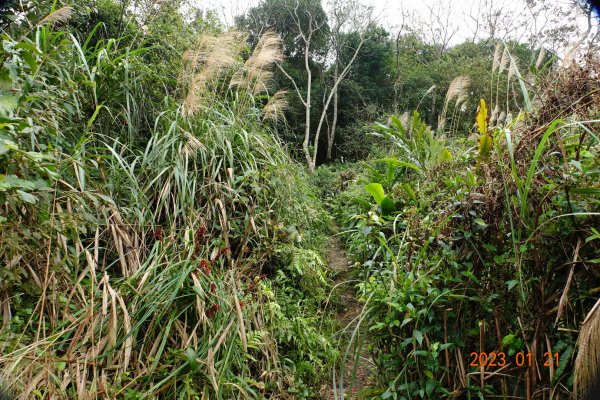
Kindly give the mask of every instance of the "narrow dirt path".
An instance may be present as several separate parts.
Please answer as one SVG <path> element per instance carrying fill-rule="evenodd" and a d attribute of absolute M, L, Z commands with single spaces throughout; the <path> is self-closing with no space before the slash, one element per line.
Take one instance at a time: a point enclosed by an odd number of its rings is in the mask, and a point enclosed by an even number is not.
<path fill-rule="evenodd" d="M 332 236 L 327 246 L 327 254 L 328 264 L 333 273 L 335 291 L 332 297 L 337 300 L 335 305 L 341 330 L 339 335 L 342 360 L 357 324 L 364 304 L 359 302 L 355 296 L 354 282 L 352 282 L 352 263 L 348 260 L 338 237 Z M 331 400 L 347 400 L 362 399 L 361 392 L 372 385 L 372 375 L 375 369 L 371 357 L 366 348 L 366 344 L 363 344 L 357 361 L 353 346 L 344 364 L 343 395 L 340 389 L 340 370 L 339 365 L 336 371 L 336 378 L 337 390 L 334 391 L 332 381 L 322 399 Z"/>

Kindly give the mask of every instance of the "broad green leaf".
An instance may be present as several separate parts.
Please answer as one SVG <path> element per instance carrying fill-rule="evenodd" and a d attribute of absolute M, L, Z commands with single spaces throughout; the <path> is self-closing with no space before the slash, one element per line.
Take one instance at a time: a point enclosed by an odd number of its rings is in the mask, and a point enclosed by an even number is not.
<path fill-rule="evenodd" d="M 196 371 L 198 366 L 197 361 L 197 356 L 195 351 L 191 348 L 187 348 L 186 351 L 185 351 L 188 363 L 192 371 Z"/>
<path fill-rule="evenodd" d="M 37 200 L 37 198 L 33 195 L 29 193 L 25 192 L 21 190 L 17 190 L 16 193 L 20 195 L 18 196 L 24 201 L 31 204 L 36 204 Z"/>
<path fill-rule="evenodd" d="M 0 97 L 0 114 L 6 115 L 10 113 L 16 109 L 18 105 L 18 97 L 16 96 L 5 94 L 1 94 Z"/>
<path fill-rule="evenodd" d="M 480 99 L 479 109 L 477 115 L 476 119 L 478 128 L 478 131 L 483 135 L 487 134 L 488 128 L 488 112 L 485 100 L 484 99 Z"/>
<path fill-rule="evenodd" d="M 426 392 L 429 397 L 431 395 L 438 384 L 437 381 L 430 379 L 428 379 L 426 383 Z"/>
<path fill-rule="evenodd" d="M 399 167 L 406 167 L 414 170 L 421 173 L 421 169 L 416 165 L 412 163 L 398 160 L 399 159 L 391 158 L 380 158 L 382 159 L 377 159 L 373 161 L 376 162 L 384 162 L 391 166 L 398 168 Z"/>
<path fill-rule="evenodd" d="M 370 203 L 367 201 L 366 200 L 355 197 L 353 197 L 352 200 L 353 201 L 367 209 L 368 209 L 371 207 L 371 203 Z"/>
<path fill-rule="evenodd" d="M 24 50 L 20 53 L 23 58 L 30 68 L 32 73 L 35 74 L 37 71 L 37 61 L 35 57 L 29 52 Z"/>
<path fill-rule="evenodd" d="M 381 205 L 382 201 L 386 198 L 385 192 L 381 184 L 377 183 L 372 183 L 366 186 L 365 185 L 365 190 L 370 194 L 371 194 L 378 205 Z"/>
<path fill-rule="evenodd" d="M 479 218 L 475 218 L 474 221 L 477 225 L 484 227 L 487 227 L 488 225 L 483 219 L 478 217 Z"/>
<path fill-rule="evenodd" d="M 35 184 L 33 182 L 19 178 L 14 175 L 9 175 L 5 176 L 0 174 L 0 191 L 4 190 L 15 189 L 35 189 Z"/>
<path fill-rule="evenodd" d="M 418 330 L 414 330 L 413 332 L 413 336 L 417 341 L 419 344 L 420 345 L 421 345 L 423 340 L 423 336 L 421 332 Z"/>
<path fill-rule="evenodd" d="M 395 206 L 394 202 L 390 198 L 386 196 L 382 201 L 380 205 L 382 213 L 382 215 L 388 215 L 395 211 Z"/>
<path fill-rule="evenodd" d="M 493 139 L 491 135 L 488 134 L 484 134 L 479 136 L 479 149 L 478 147 L 480 157 L 486 157 L 490 154 L 493 147 Z"/>
<path fill-rule="evenodd" d="M 25 42 L 22 41 L 22 42 L 17 43 L 14 47 L 14 49 L 24 49 L 29 51 L 30 53 L 39 54 L 39 51 L 33 44 Z"/>

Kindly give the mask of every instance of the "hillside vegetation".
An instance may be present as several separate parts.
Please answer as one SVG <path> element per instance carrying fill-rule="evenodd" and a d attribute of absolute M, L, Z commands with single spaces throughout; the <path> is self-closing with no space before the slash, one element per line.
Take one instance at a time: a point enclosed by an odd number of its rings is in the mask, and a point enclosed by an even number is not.
<path fill-rule="evenodd" d="M 371 18 L 371 10 L 354 1 L 333 2 L 326 12 L 319 0 L 264 0 L 226 28 L 214 15 L 184 1 L 164 2 L 89 0 L 81 2 L 10 1 L 0 8 L 1 41 L 0 107 L 0 389 L 19 399 L 582 399 L 600 378 L 600 155 L 600 58 L 592 24 L 583 39 L 568 51 L 553 51 L 536 42 L 490 36 L 453 46 L 429 39 L 413 27 L 393 35 Z"/>

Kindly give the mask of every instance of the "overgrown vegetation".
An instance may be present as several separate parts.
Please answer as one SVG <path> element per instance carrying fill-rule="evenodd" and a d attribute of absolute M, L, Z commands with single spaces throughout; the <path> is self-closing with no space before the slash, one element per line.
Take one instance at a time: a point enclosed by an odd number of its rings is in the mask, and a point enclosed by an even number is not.
<path fill-rule="evenodd" d="M 120 48 L 113 39 L 92 42 L 93 33 L 82 41 L 56 25 L 71 14 L 69 7 L 56 10 L 24 37 L 4 38 L 2 114 L 2 253 L 1 288 L 4 317 L 1 364 L 13 390 L 24 398 L 129 398 L 158 395 L 165 398 L 256 398 L 268 393 L 304 393 L 306 386 L 323 372 L 336 351 L 329 346 L 327 333 L 315 328 L 328 284 L 319 244 L 327 219 L 308 186 L 302 183 L 303 174 L 262 122 L 273 102 L 263 108 L 255 86 L 266 84 L 266 77 L 279 43 L 271 35 L 269 44 L 256 49 L 251 59 L 263 61 L 249 66 L 249 74 L 240 75 L 239 38 L 224 61 L 223 49 L 205 51 L 216 39 L 206 36 L 192 52 L 195 64 L 186 70 L 180 84 L 186 93 L 185 102 L 166 96 L 144 147 L 135 145 L 145 105 L 140 82 L 153 79 L 144 59 L 148 49 Z M 235 87 L 219 83 L 225 77 L 239 79 Z M 319 291 L 307 291 L 305 284 L 323 288 Z"/>
<path fill-rule="evenodd" d="M 392 117 L 390 125 L 377 125 L 377 134 L 388 137 L 389 157 L 367 161 L 348 189 L 338 192 L 333 203 L 337 215 L 344 220 L 348 248 L 361 266 L 357 295 L 365 302 L 364 313 L 383 398 L 504 397 L 569 396 L 574 380 L 577 333 L 597 299 L 598 276 L 593 266 L 598 262 L 598 135 L 598 100 L 588 86 L 589 77 L 598 75 L 598 60 L 591 56 L 580 64 L 543 78 L 553 89 L 537 99 L 544 105 L 530 114 L 523 110 L 511 123 L 491 124 L 487 104 L 482 98 L 477 116 L 478 135 L 473 140 L 457 139 L 447 141 L 423 124 L 417 112 L 403 120 Z M 566 109 L 549 100 L 556 90 L 567 98 L 577 97 L 576 109 Z M 595 355 L 580 353 L 580 362 L 591 362 Z"/>
<path fill-rule="evenodd" d="M 600 255 L 599 83 L 600 65 L 593 40 L 565 53 L 547 53 L 542 44 L 491 37 L 454 46 L 428 38 L 415 27 L 389 34 L 359 2 L 267 0 L 236 19 L 237 30 L 224 27 L 214 15 L 186 2 L 103 1 L 57 2 L 10 2 L 1 7 L 0 148 L 0 386 L 21 399 L 294 399 L 339 398 L 422 399 L 497 398 L 554 399 L 583 396 L 598 377 Z M 329 268 L 325 254 L 334 234 L 341 237 L 351 262 L 339 253 L 337 270 Z"/>

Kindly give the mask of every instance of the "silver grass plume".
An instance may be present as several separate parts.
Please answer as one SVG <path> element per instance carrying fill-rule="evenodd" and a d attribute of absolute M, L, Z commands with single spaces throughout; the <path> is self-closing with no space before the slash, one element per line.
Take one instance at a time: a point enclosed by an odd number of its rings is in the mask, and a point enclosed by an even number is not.
<path fill-rule="evenodd" d="M 452 81 L 447 91 L 443 109 L 439 117 L 438 122 L 438 129 L 443 130 L 445 123 L 448 106 L 450 102 L 456 98 L 458 99 L 461 95 L 467 96 L 468 88 L 470 84 L 470 78 L 467 76 L 459 76 Z"/>
<path fill-rule="evenodd" d="M 500 42 L 498 42 L 495 47 L 495 49 L 493 59 L 492 73 L 493 73 L 498 69 L 500 65 L 500 61 L 501 51 L 502 47 Z"/>
<path fill-rule="evenodd" d="M 507 47 L 504 47 L 504 48 L 501 59 L 499 65 L 498 69 L 499 73 L 502 73 L 506 68 L 507 67 L 510 60 L 510 55 Z"/>
<path fill-rule="evenodd" d="M 539 69 L 544 59 L 546 54 L 546 51 L 543 47 L 539 52 L 535 65 L 536 69 Z"/>
<path fill-rule="evenodd" d="M 270 97 L 268 102 L 263 109 L 263 120 L 270 120 L 276 122 L 284 119 L 284 111 L 288 104 L 286 97 L 287 90 L 280 90 Z"/>
<path fill-rule="evenodd" d="M 188 93 L 184 102 L 183 110 L 186 115 L 193 115 L 199 110 L 205 97 L 211 92 L 208 83 L 220 77 L 224 72 L 237 64 L 241 50 L 245 41 L 245 37 L 238 32 L 231 31 L 219 36 L 207 35 L 202 35 L 199 39 L 194 49 L 184 53 L 183 60 L 184 65 L 179 78 L 179 81 L 184 84 L 188 83 Z"/>
<path fill-rule="evenodd" d="M 507 115 L 505 111 L 502 111 L 499 116 L 498 119 L 497 123 L 500 124 L 505 120 Z"/>
<path fill-rule="evenodd" d="M 38 27 L 46 24 L 55 25 L 53 24 L 65 23 L 69 21 L 73 13 L 73 7 L 65 6 L 51 13 L 44 18 L 39 22 Z"/>
<path fill-rule="evenodd" d="M 510 65 L 508 70 L 508 74 L 507 78 L 510 82 L 510 80 L 513 76 L 518 75 L 518 67 L 514 59 L 511 56 Z"/>
<path fill-rule="evenodd" d="M 276 32 L 269 30 L 261 36 L 252 54 L 244 64 L 244 69 L 236 72 L 232 78 L 230 83 L 230 87 L 238 87 L 245 86 L 247 91 L 254 95 L 267 92 L 273 83 L 273 74 L 269 69 L 276 63 L 280 63 L 283 59 L 282 40 Z"/>

